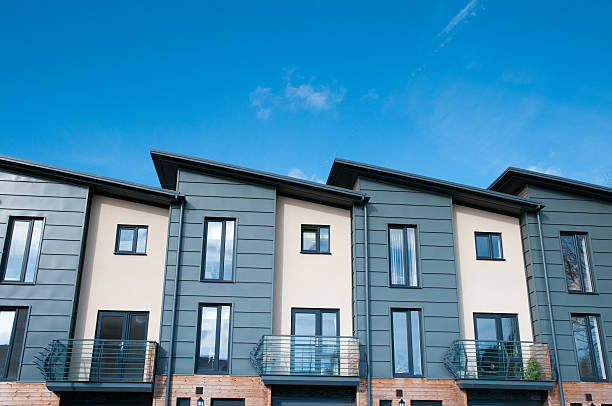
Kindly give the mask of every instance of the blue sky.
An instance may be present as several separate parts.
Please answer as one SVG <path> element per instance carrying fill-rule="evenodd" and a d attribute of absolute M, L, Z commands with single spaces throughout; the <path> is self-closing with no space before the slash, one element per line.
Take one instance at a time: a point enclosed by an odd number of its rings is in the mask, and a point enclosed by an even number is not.
<path fill-rule="evenodd" d="M 605 183 L 612 172 L 612 47 L 611 2 L 528 1 L 447 0 L 441 1 L 339 2 L 180 2 L 35 2 L 29 1 L 3 2 L 0 9 L 0 153 L 158 186 L 149 151 L 152 147 L 315 180 L 325 180 L 335 156 L 485 187 L 509 165 L 530 168 L 596 183 Z"/>

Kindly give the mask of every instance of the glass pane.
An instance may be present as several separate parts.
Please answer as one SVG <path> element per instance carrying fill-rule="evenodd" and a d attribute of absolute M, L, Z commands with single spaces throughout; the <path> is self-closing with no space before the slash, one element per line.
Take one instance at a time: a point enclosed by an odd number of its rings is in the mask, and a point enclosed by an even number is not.
<path fill-rule="evenodd" d="M 294 314 L 294 335 L 305 335 L 312 336 L 316 335 L 316 315 L 313 313 L 304 313 L 300 312 Z"/>
<path fill-rule="evenodd" d="M 490 258 L 491 256 L 490 252 L 489 251 L 489 236 L 487 235 L 476 235 L 476 247 L 477 257 L 480 258 Z"/>
<path fill-rule="evenodd" d="M 518 321 L 516 316 L 512 316 L 508 317 L 501 317 L 502 336 L 501 340 L 508 342 L 520 341 L 518 325 Z"/>
<path fill-rule="evenodd" d="M 316 234 L 317 234 L 316 230 L 302 230 L 302 246 L 304 251 L 316 251 Z"/>
<path fill-rule="evenodd" d="M 418 311 L 411 311 L 411 337 L 412 341 L 413 369 L 413 373 L 416 375 L 422 375 L 421 358 L 421 347 L 420 324 L 420 319 Z"/>
<path fill-rule="evenodd" d="M 219 348 L 219 371 L 224 372 L 228 372 L 229 362 L 229 349 L 230 315 L 230 306 L 222 306 L 221 309 L 220 339 Z"/>
<path fill-rule="evenodd" d="M 147 340 L 147 327 L 148 315 L 144 314 L 132 314 L 130 319 L 129 340 Z"/>
<path fill-rule="evenodd" d="M 318 230 L 320 231 L 320 250 L 318 251 L 326 253 L 330 252 L 330 232 L 329 227 L 322 227 Z"/>
<path fill-rule="evenodd" d="M 231 281 L 232 279 L 233 261 L 234 245 L 235 221 L 226 221 L 226 226 L 224 260 L 224 270 L 223 279 L 227 281 Z"/>
<path fill-rule="evenodd" d="M 475 319 L 476 323 L 476 340 L 482 340 L 497 341 L 498 339 L 496 326 L 496 322 L 494 318 L 488 318 L 478 317 Z"/>
<path fill-rule="evenodd" d="M 322 312 L 322 327 L 321 336 L 337 336 L 338 330 L 338 313 L 334 312 Z"/>
<path fill-rule="evenodd" d="M 588 337 L 588 329 L 586 317 L 580 316 L 578 317 L 572 317 L 572 324 L 579 370 L 581 378 L 597 378 L 593 370 L 592 357 Z"/>
<path fill-rule="evenodd" d="M 25 253 L 26 245 L 29 229 L 30 221 L 14 221 L 10 243 L 9 252 L 5 270 L 4 279 L 6 281 L 21 281 L 21 274 Z"/>
<path fill-rule="evenodd" d="M 133 252 L 133 242 L 135 230 L 132 228 L 120 228 L 119 245 L 119 252 Z"/>
<path fill-rule="evenodd" d="M 42 225 L 42 220 L 34 220 L 31 240 L 30 247 L 24 280 L 26 282 L 33 282 L 36 269 L 37 266 L 41 243 Z"/>
<path fill-rule="evenodd" d="M 216 339 L 217 317 L 218 309 L 215 305 L 214 307 L 202 307 L 200 341 L 199 360 L 198 367 L 202 370 L 210 370 L 215 368 L 215 347 Z"/>
<path fill-rule="evenodd" d="M 416 253 L 416 245 L 415 228 L 406 228 L 406 234 L 408 251 L 406 254 L 406 258 L 408 265 L 408 278 L 410 286 L 417 286 L 417 276 Z"/>
<path fill-rule="evenodd" d="M 502 257 L 501 235 L 492 234 L 491 236 L 492 254 L 492 258 L 497 259 L 501 259 Z"/>
<path fill-rule="evenodd" d="M 565 269 L 567 285 L 569 290 L 582 290 L 580 276 L 581 272 L 579 263 L 578 254 L 576 250 L 575 242 L 573 234 L 561 234 L 561 243 L 564 269 Z"/>
<path fill-rule="evenodd" d="M 406 285 L 405 265 L 404 238 L 404 231 L 400 228 L 389 228 L 390 263 L 391 285 Z"/>
<path fill-rule="evenodd" d="M 0 311 L 0 368 L 4 368 L 8 360 L 9 356 L 8 352 L 15 318 L 15 310 L 9 311 Z"/>
<path fill-rule="evenodd" d="M 102 315 L 99 329 L 97 338 L 102 339 L 108 339 L 119 340 L 123 339 L 123 332 L 124 314 L 119 314 L 117 315 Z"/>
<path fill-rule="evenodd" d="M 137 240 L 136 253 L 142 254 L 146 253 L 146 246 L 147 242 L 148 228 L 139 228 L 137 234 Z"/>
<path fill-rule="evenodd" d="M 9 367 L 7 373 L 7 379 L 16 379 L 18 373 L 25 333 L 25 328 L 27 320 L 27 309 L 19 309 L 17 312 L 17 318 L 14 330 L 13 344 L 9 362 Z M 4 365 L 1 360 L 0 365 Z"/>
<path fill-rule="evenodd" d="M 596 316 L 588 316 L 594 354 L 595 362 L 598 374 L 601 379 L 606 379 L 606 374 L 604 366 L 604 361 L 599 332 L 598 322 Z"/>
<path fill-rule="evenodd" d="M 579 252 L 578 256 L 582 270 L 582 274 L 584 283 L 584 290 L 588 292 L 593 292 L 590 272 L 590 266 L 588 253 L 587 236 L 584 234 L 576 234 L 576 241 L 578 245 Z"/>
<path fill-rule="evenodd" d="M 401 373 L 408 374 L 410 373 L 409 362 L 408 339 L 407 333 L 408 329 L 407 313 L 403 311 L 399 312 L 393 312 L 392 316 L 393 328 L 393 344 L 394 366 L 395 373 Z"/>
<path fill-rule="evenodd" d="M 205 279 L 219 279 L 220 275 L 220 260 L 222 228 L 222 223 L 218 221 L 209 221 L 207 224 L 206 247 L 205 256 L 206 261 L 205 266 Z"/>

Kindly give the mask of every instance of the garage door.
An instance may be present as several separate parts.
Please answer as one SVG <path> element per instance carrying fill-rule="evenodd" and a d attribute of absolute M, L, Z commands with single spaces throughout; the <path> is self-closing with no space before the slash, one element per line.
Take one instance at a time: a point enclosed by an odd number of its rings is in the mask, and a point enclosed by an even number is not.
<path fill-rule="evenodd" d="M 320 406 L 355 406 L 355 389 L 349 390 L 344 388 L 336 387 L 311 387 L 307 386 L 297 387 L 286 386 L 281 388 L 273 388 L 272 393 L 272 406 L 311 406 L 315 405 Z"/>
<path fill-rule="evenodd" d="M 65 392 L 60 397 L 60 406 L 146 406 L 151 406 L 152 402 L 152 394 L 128 393 L 105 393 L 77 392 Z"/>
<path fill-rule="evenodd" d="M 473 400 L 468 400 L 468 406 L 541 406 L 543 402 L 534 400 Z"/>
<path fill-rule="evenodd" d="M 322 406 L 345 406 L 354 405 L 354 399 L 338 398 L 327 398 L 305 397 L 289 397 L 283 398 L 277 397 L 273 397 L 272 402 L 272 406 L 311 406 L 315 405 Z"/>

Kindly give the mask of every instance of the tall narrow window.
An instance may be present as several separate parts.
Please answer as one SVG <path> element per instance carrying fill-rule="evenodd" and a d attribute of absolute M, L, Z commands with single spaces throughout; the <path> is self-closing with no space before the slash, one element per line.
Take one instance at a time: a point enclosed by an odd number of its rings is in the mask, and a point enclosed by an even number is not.
<path fill-rule="evenodd" d="M 2 282 L 30 283 L 34 282 L 40 251 L 42 240 L 43 219 L 21 218 L 11 218 L 9 224 L 2 262 Z"/>
<path fill-rule="evenodd" d="M 204 280 L 231 281 L 233 272 L 234 247 L 235 233 L 235 220 L 215 219 L 207 219 L 205 223 L 205 246 L 203 264 L 204 262 L 203 272 L 200 279 Z"/>
<path fill-rule="evenodd" d="M 27 309 L 21 308 L 15 309 L 0 308 L 0 380 L 16 380 L 18 374 L 25 332 L 25 328 L 27 317 Z"/>
<path fill-rule="evenodd" d="M 421 341 L 420 310 L 394 310 L 392 313 L 392 326 L 393 348 L 394 372 L 396 376 L 422 376 L 422 348 Z"/>
<path fill-rule="evenodd" d="M 593 292 L 593 288 L 591 276 L 591 266 L 588 251 L 587 233 L 562 232 L 561 235 L 561 244 L 563 260 L 563 264 L 566 276 L 568 290 L 574 292 Z"/>
<path fill-rule="evenodd" d="M 602 344 L 598 316 L 592 315 L 572 315 L 571 320 L 576 350 L 577 360 L 581 379 L 585 381 L 598 381 L 607 379 L 604 354 L 604 350 Z"/>
<path fill-rule="evenodd" d="M 499 233 L 480 232 L 476 232 L 475 235 L 476 249 L 477 259 L 482 260 L 503 260 L 503 254 L 501 234 Z"/>
<path fill-rule="evenodd" d="M 392 226 L 389 229 L 389 256 L 390 282 L 391 286 L 407 286 L 414 287 L 418 286 L 417 273 L 416 242 L 416 227 Z"/>
<path fill-rule="evenodd" d="M 326 254 L 330 253 L 330 226 L 312 225 L 302 225 L 301 230 L 302 237 L 301 246 L 301 253 L 319 253 Z"/>
<path fill-rule="evenodd" d="M 199 354 L 196 369 L 196 373 L 227 373 L 229 366 L 229 343 L 230 321 L 230 305 L 202 305 L 200 309 L 200 317 Z"/>
<path fill-rule="evenodd" d="M 148 226 L 140 225 L 118 225 L 115 248 L 115 254 L 123 254 L 142 255 L 146 254 L 146 248 L 148 232 Z"/>

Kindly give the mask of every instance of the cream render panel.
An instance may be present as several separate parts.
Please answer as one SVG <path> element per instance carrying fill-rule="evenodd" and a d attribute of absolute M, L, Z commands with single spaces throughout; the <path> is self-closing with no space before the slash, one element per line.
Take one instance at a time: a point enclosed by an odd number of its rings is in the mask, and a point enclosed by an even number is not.
<path fill-rule="evenodd" d="M 291 308 L 317 308 L 340 309 L 340 335 L 353 336 L 352 319 L 351 226 L 350 210 L 284 197 L 277 197 L 277 204 L 275 244 L 273 334 L 291 334 Z M 303 225 L 330 225 L 330 254 L 301 254 L 301 227 Z"/>
<path fill-rule="evenodd" d="M 75 338 L 95 339 L 98 310 L 120 311 L 140 311 L 149 312 L 147 340 L 158 341 L 159 336 L 168 224 L 168 209 L 98 195 L 94 195 L 92 199 L 80 290 L 75 331 Z M 118 224 L 148 226 L 146 255 L 114 255 L 117 230 Z"/>
<path fill-rule="evenodd" d="M 532 341 L 533 337 L 527 286 L 524 264 L 519 218 L 462 206 L 454 205 L 454 220 L 461 316 L 463 339 L 475 339 L 473 313 L 502 313 L 517 314 L 521 341 Z M 475 232 L 501 232 L 503 260 L 476 260 Z"/>

